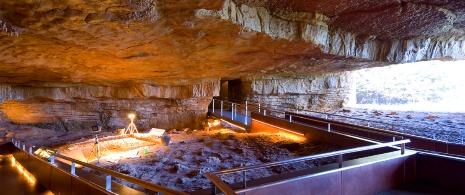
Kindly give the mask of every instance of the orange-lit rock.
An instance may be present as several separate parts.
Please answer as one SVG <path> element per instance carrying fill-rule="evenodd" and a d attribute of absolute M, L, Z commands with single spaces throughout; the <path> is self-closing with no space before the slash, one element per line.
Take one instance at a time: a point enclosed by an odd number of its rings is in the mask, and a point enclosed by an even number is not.
<path fill-rule="evenodd" d="M 176 1 L 156 0 L 81 0 L 63 1 L 41 0 L 2 0 L 0 6 L 0 83 L 7 87 L 2 89 L 3 110 L 10 120 L 31 123 L 48 122 L 48 118 L 66 123 L 74 116 L 91 121 L 105 121 L 100 115 L 104 111 L 93 109 L 97 104 L 106 102 L 116 112 L 124 113 L 128 109 L 145 109 L 143 104 L 154 105 L 153 111 L 147 111 L 147 121 L 161 120 L 165 127 L 181 127 L 170 123 L 177 119 L 186 119 L 192 127 L 205 114 L 208 101 L 219 89 L 219 85 L 205 83 L 231 79 L 242 79 L 246 81 L 271 76 L 294 79 L 338 73 L 350 70 L 399 63 L 435 59 L 465 59 L 464 31 L 465 27 L 465 3 L 460 0 L 441 1 L 423 0 L 384 0 L 380 1 L 352 0 L 307 1 L 303 0 L 185 0 Z M 326 102 L 317 108 L 324 110 L 339 105 L 345 97 L 338 97 L 338 102 Z M 22 110 L 37 108 L 23 117 L 17 114 Z M 120 122 L 110 122 L 108 126 L 120 126 Z M 15 101 L 10 111 L 7 101 Z M 79 110 L 74 113 L 67 113 L 66 109 Z M 166 115 L 156 115 L 161 108 Z M 38 117 L 43 110 L 45 118 Z M 78 109 L 79 105 L 89 110 Z"/>

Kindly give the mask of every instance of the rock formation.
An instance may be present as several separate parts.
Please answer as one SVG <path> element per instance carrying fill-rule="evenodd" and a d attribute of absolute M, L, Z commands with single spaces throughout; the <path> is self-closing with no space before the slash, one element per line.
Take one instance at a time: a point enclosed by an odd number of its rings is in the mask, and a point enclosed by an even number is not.
<path fill-rule="evenodd" d="M 246 100 L 253 102 L 265 103 L 273 109 L 282 110 L 284 109 L 292 111 L 299 110 L 305 110 L 326 111 L 336 109 L 341 107 L 348 102 L 348 98 L 352 85 L 352 79 L 350 74 L 341 74 L 337 75 L 331 75 L 295 78 L 264 78 L 249 80 L 242 80 L 240 97 L 234 97 L 234 98 Z"/>
<path fill-rule="evenodd" d="M 191 0 L 170 1 L 166 0 L 83 0 L 63 1 L 41 0 L 2 0 L 0 4 L 0 81 L 3 85 L 1 106 L 5 121 L 20 123 L 50 124 L 57 129 L 77 129 L 81 120 L 83 124 L 100 122 L 108 127 L 120 128 L 125 121 L 125 112 L 132 106 L 142 117 L 139 125 L 173 128 L 184 126 L 194 127 L 205 114 L 208 101 L 219 89 L 219 80 L 241 79 L 254 85 L 276 85 L 261 78 L 282 78 L 283 82 L 299 85 L 312 81 L 325 75 L 338 75 L 345 71 L 391 64 L 436 59 L 465 59 L 464 31 L 465 27 L 465 3 L 461 0 L 438 1 L 428 0 L 384 0 L 380 1 L 356 0 L 344 1 L 340 0 L 318 1 L 290 0 Z M 338 92 L 306 91 L 298 91 L 300 102 L 311 102 L 317 105 L 300 104 L 288 107 L 314 108 L 320 110 L 331 109 L 342 104 L 347 90 L 340 84 Z M 256 99 L 261 93 L 248 93 L 247 98 Z M 174 125 L 173 119 L 189 120 Z M 102 117 L 108 112 L 112 119 Z M 249 78 L 260 78 L 255 82 Z"/>

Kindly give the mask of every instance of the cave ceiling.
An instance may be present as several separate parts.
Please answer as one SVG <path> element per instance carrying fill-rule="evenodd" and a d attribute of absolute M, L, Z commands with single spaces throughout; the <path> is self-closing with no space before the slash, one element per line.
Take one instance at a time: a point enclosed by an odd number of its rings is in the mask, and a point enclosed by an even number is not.
<path fill-rule="evenodd" d="M 295 0 L 8 0 L 1 0 L 0 5 L 0 82 L 17 85 L 31 85 L 43 83 L 79 83 L 101 85 L 112 85 L 131 82 L 172 81 L 181 81 L 210 78 L 236 79 L 240 77 L 317 75 L 391 64 L 437 59 L 465 59 L 465 45 L 463 38 L 465 27 L 465 0 L 383 0 L 379 1 L 363 0 L 333 0 L 317 1 Z"/>

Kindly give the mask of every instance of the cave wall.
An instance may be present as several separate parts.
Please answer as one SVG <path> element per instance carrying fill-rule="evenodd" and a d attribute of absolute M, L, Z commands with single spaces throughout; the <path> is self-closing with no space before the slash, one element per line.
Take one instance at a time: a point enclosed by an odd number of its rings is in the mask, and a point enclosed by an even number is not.
<path fill-rule="evenodd" d="M 51 86 L 31 87 L 4 85 L 0 86 L 0 122 L 22 124 L 51 129 L 72 131 L 83 130 L 90 130 L 93 125 L 102 125 L 103 130 L 110 131 L 126 127 L 129 123 L 128 113 L 136 113 L 135 123 L 139 130 L 147 130 L 154 127 L 167 129 L 176 128 L 199 128 L 206 115 L 208 106 L 212 97 L 219 94 L 219 80 L 210 80 L 184 84 L 157 85 L 147 84 L 133 84 L 122 87 L 118 86 L 92 86 L 88 85 L 78 86 Z"/>
<path fill-rule="evenodd" d="M 263 104 L 271 105 L 274 109 L 299 110 L 327 111 L 342 108 L 344 104 L 348 103 L 353 81 L 350 73 L 344 73 L 340 74 L 336 74 L 291 78 L 286 78 L 274 77 L 254 79 L 244 79 L 241 83 L 241 97 L 236 97 L 234 98 L 246 100 L 253 102 L 259 102 Z"/>

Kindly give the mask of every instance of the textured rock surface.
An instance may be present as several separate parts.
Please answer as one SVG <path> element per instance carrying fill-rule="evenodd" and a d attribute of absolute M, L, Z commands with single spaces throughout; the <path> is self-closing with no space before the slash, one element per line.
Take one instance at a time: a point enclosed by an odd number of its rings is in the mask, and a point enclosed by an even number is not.
<path fill-rule="evenodd" d="M 213 94 L 201 89 L 204 85 L 202 79 L 218 80 L 257 78 L 284 78 L 293 85 L 295 80 L 342 72 L 355 69 L 431 59 L 465 59 L 464 31 L 465 27 L 465 2 L 460 0 L 439 1 L 433 0 L 384 0 L 380 1 L 356 0 L 345 1 L 339 0 L 317 1 L 291 0 L 106 0 L 80 0 L 64 1 L 42 0 L 2 0 L 0 6 L 0 82 L 5 86 L 1 89 L 2 109 L 6 116 L 3 120 L 38 124 L 53 123 L 54 127 L 73 129 L 75 125 L 68 125 L 79 115 L 90 123 L 98 119 L 108 127 L 117 127 L 122 123 L 99 117 L 107 109 L 114 118 L 126 118 L 121 113 L 131 106 L 136 110 L 153 109 L 140 114 L 148 121 L 153 121 L 159 109 L 166 110 L 160 120 L 161 127 L 179 127 L 187 124 L 191 125 L 205 114 L 207 101 Z M 323 92 L 332 95 L 321 96 L 322 91 L 298 92 L 300 98 L 314 102 L 318 109 L 332 108 L 342 103 L 344 92 Z M 189 121 L 185 124 L 173 125 L 169 121 L 175 117 Z M 216 91 L 220 88 L 215 84 L 205 90 Z M 276 85 L 266 82 L 262 85 Z M 144 122 L 151 125 L 156 122 Z"/>
<path fill-rule="evenodd" d="M 350 93 L 352 85 L 352 79 L 350 74 L 342 74 L 338 75 L 332 75 L 313 77 L 289 78 L 265 78 L 245 81 L 242 81 L 242 90 L 240 99 L 256 102 L 265 103 L 272 106 L 274 109 L 305 110 L 325 111 L 339 108 L 348 102 L 348 94 Z"/>
<path fill-rule="evenodd" d="M 102 125 L 104 130 L 114 130 L 124 128 L 129 124 L 128 113 L 136 113 L 135 123 L 139 130 L 147 130 L 154 127 L 170 129 L 175 128 L 181 129 L 185 127 L 198 128 L 205 116 L 206 110 L 212 96 L 218 95 L 219 81 L 205 81 L 190 85 L 168 86 L 155 86 L 147 84 L 134 85 L 126 88 L 91 86 L 53 87 L 17 87 L 6 85 L 0 86 L 1 101 L 0 110 L 5 120 L 3 122 L 10 122 L 21 124 L 28 124 L 34 126 L 51 129 L 72 131 L 79 130 L 91 130 L 91 126 Z"/>
<path fill-rule="evenodd" d="M 448 58 L 463 59 L 465 51 L 463 35 L 465 5 L 463 1 L 453 0 L 446 2 L 411 0 L 407 1 L 387 0 L 374 2 L 363 0 L 340 1 L 264 0 L 226 0 L 222 1 L 204 0 L 167 1 L 161 0 L 117 0 L 99 1 L 95 0 L 53 1 L 44 0 L 20 1 L 7 0 L 0 3 L 0 19 L 3 29 L 0 34 L 0 82 L 27 84 L 34 81 L 53 82 L 114 84 L 126 82 L 165 79 L 242 77 L 259 74 L 266 75 L 317 75 L 391 63 L 407 62 L 437 58 Z"/>

